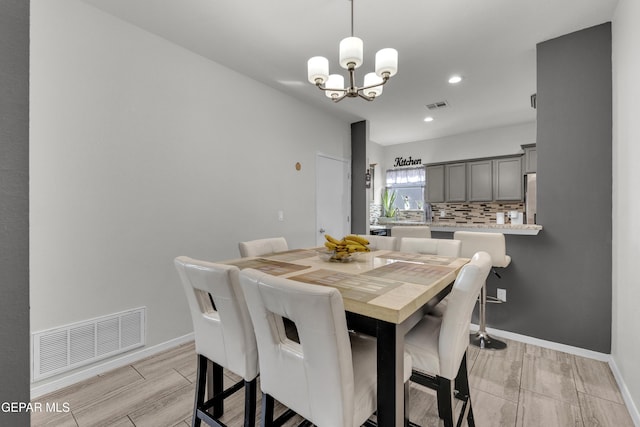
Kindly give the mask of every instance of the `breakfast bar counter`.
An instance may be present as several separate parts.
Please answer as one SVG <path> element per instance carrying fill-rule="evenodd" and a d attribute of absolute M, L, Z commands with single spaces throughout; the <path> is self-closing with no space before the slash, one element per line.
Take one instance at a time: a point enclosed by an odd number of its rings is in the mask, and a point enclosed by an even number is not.
<path fill-rule="evenodd" d="M 411 221 L 391 221 L 375 226 L 371 226 L 372 230 L 376 228 L 390 228 L 394 226 L 418 226 L 422 225 L 430 227 L 431 231 L 444 232 L 467 231 L 492 232 L 517 235 L 536 235 L 541 231 L 543 227 L 537 224 L 507 224 L 485 223 L 471 223 L 445 222 L 435 221 L 430 223 Z"/>
<path fill-rule="evenodd" d="M 485 223 L 462 223 L 434 222 L 429 225 L 432 231 L 452 232 L 459 231 L 472 231 L 493 232 L 497 232 L 505 234 L 536 235 L 542 230 L 542 226 L 535 224 L 507 224 Z"/>

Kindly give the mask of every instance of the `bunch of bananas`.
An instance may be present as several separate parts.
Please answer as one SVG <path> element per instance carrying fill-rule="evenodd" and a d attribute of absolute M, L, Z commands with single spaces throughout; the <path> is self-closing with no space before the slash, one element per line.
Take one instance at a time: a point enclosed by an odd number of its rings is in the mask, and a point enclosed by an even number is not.
<path fill-rule="evenodd" d="M 360 252 L 369 252 L 370 250 L 368 246 L 369 242 L 368 240 L 360 236 L 354 235 L 348 235 L 339 240 L 325 233 L 326 242 L 323 244 L 330 250 L 335 252 L 331 259 L 340 260 L 349 257 L 351 253 Z"/>

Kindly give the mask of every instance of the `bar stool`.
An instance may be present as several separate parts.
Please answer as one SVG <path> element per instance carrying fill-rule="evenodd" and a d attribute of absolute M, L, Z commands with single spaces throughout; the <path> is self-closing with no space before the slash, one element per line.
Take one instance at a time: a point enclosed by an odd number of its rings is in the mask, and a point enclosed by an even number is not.
<path fill-rule="evenodd" d="M 491 256 L 492 264 L 492 271 L 499 279 L 501 277 L 494 268 L 505 268 L 511 263 L 511 257 L 506 254 L 506 246 L 504 234 L 500 233 L 457 231 L 454 234 L 454 239 L 461 241 L 461 257 L 470 257 L 478 251 L 485 251 Z M 470 343 L 483 349 L 488 349 L 501 350 L 507 347 L 506 343 L 491 337 L 486 331 L 486 304 L 488 298 L 486 292 L 486 281 L 480 293 L 479 314 L 479 329 L 477 333 L 471 334 Z M 501 303 L 502 301 L 493 298 L 491 302 Z"/>
<path fill-rule="evenodd" d="M 273 238 L 269 238 L 253 240 L 239 243 L 239 250 L 241 257 L 255 257 L 262 256 L 278 252 L 283 252 L 288 250 L 288 245 L 286 239 L 283 237 L 277 237 Z"/>
<path fill-rule="evenodd" d="M 256 338 L 239 280 L 239 271 L 238 267 L 205 262 L 182 256 L 175 259 L 174 263 L 184 288 L 191 313 L 194 329 L 196 352 L 198 356 L 196 391 L 192 423 L 194 427 L 200 426 L 203 419 L 209 426 L 225 426 L 218 419 L 224 414 L 224 399 L 244 387 L 245 397 L 244 427 L 251 427 L 255 426 L 258 365 L 258 358 Z M 223 368 L 227 369 L 244 379 L 223 391 Z M 209 362 L 213 367 L 212 380 L 213 396 L 209 396 L 209 400 L 205 401 L 205 392 Z"/>

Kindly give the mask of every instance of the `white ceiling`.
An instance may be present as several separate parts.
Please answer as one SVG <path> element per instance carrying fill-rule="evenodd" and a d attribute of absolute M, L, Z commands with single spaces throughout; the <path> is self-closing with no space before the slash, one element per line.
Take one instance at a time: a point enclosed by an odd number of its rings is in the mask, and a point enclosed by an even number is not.
<path fill-rule="evenodd" d="M 350 121 L 370 120 L 370 139 L 384 145 L 424 140 L 493 127 L 535 121 L 535 112 L 530 105 L 530 95 L 536 92 L 536 43 L 611 20 L 616 0 L 355 0 L 354 33 L 364 40 L 365 60 L 357 75 L 360 86 L 364 74 L 373 70 L 374 52 L 385 47 L 395 47 L 399 53 L 399 72 L 386 84 L 382 96 L 373 102 L 351 97 L 335 104 L 306 80 L 306 60 L 312 56 L 321 55 L 330 59 L 330 72 L 346 74 L 337 64 L 338 46 L 341 39 L 350 35 L 350 0 L 83 0 L 102 10 L 310 104 L 316 105 Z M 430 112 L 424 105 L 445 99 L 451 105 L 444 109 Z M 448 76 L 455 73 L 463 75 L 463 82 L 454 86 L 447 83 Z M 430 114 L 435 120 L 428 124 L 422 120 Z M 249 101 L 251 94 L 240 94 Z"/>

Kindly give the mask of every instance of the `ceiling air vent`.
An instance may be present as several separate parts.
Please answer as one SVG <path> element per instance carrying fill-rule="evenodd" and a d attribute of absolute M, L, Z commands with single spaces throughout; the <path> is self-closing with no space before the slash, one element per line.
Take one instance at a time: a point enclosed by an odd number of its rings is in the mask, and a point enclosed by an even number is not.
<path fill-rule="evenodd" d="M 443 100 L 444 101 L 440 101 L 428 104 L 425 106 L 430 110 L 434 110 L 444 108 L 449 106 L 448 102 Z"/>

